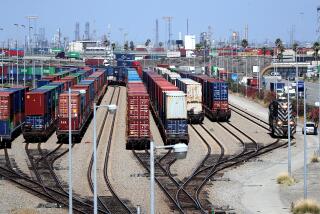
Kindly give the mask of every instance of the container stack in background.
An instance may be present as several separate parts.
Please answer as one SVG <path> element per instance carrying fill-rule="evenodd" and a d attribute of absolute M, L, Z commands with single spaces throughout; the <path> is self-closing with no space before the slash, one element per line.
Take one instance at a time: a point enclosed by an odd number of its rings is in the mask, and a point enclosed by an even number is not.
<path fill-rule="evenodd" d="M 133 149 L 142 150 L 150 148 L 151 132 L 150 134 L 149 101 L 149 96 L 147 91 L 136 69 L 128 68 L 127 71 L 128 76 L 127 91 L 127 140 L 126 149 L 130 150 Z"/>

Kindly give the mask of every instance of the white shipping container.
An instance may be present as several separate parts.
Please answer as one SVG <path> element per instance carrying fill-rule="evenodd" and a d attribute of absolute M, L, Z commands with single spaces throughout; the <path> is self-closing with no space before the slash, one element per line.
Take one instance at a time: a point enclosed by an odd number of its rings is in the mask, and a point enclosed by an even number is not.
<path fill-rule="evenodd" d="M 202 88 L 201 84 L 193 80 L 186 78 L 182 78 L 177 80 L 177 85 L 179 88 L 181 90 L 186 93 L 187 109 L 189 111 L 193 109 L 194 113 L 197 113 L 195 114 L 202 112 Z"/>
<path fill-rule="evenodd" d="M 166 119 L 187 119 L 187 110 L 186 95 L 184 92 L 180 91 L 166 91 L 165 94 L 166 114 Z"/>
<path fill-rule="evenodd" d="M 168 51 L 167 54 L 167 58 L 179 58 L 181 55 L 180 51 Z"/>

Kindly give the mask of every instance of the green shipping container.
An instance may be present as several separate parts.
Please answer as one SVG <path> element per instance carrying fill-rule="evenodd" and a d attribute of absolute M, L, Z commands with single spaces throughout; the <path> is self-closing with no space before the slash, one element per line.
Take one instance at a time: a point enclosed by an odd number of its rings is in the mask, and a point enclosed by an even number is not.
<path fill-rule="evenodd" d="M 46 75 L 51 75 L 55 74 L 55 67 L 44 67 L 43 70 L 43 74 Z"/>
<path fill-rule="evenodd" d="M 73 58 L 78 59 L 80 58 L 80 53 L 78 52 L 70 51 L 72 52 L 68 52 L 67 55 L 69 58 Z"/>
<path fill-rule="evenodd" d="M 60 48 L 53 48 L 52 47 L 51 52 L 56 54 L 64 51 L 64 49 Z"/>

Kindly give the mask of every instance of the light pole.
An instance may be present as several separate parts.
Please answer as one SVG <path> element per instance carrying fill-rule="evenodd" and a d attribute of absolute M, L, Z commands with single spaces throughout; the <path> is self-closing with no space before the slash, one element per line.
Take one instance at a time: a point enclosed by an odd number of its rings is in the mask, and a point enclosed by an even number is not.
<path fill-rule="evenodd" d="M 296 68 L 296 98 L 297 106 L 296 104 L 297 119 L 299 118 L 299 110 L 298 112 L 299 104 L 299 100 L 298 85 L 299 78 L 298 67 L 297 56 L 298 48 L 295 52 L 295 56 Z"/>
<path fill-rule="evenodd" d="M 306 91 L 305 82 L 304 84 L 304 130 L 303 128 L 304 132 L 304 199 L 307 199 L 307 148 L 306 131 Z"/>
<path fill-rule="evenodd" d="M 291 178 L 291 126 L 290 126 L 291 121 L 291 117 L 290 113 L 291 115 L 290 106 L 289 86 L 290 84 L 289 79 L 288 77 L 287 88 L 287 98 L 288 106 L 287 104 L 288 108 L 287 106 L 288 112 L 288 118 L 287 116 L 288 124 L 288 174 Z"/>
<path fill-rule="evenodd" d="M 72 128 L 71 111 L 72 111 L 71 104 L 71 88 L 69 88 L 68 93 L 68 103 L 69 109 L 68 107 L 69 117 L 69 153 L 68 157 L 69 161 L 69 214 L 72 214 L 73 210 L 72 197 L 72 161 L 72 131 L 71 133 Z"/>
<path fill-rule="evenodd" d="M 96 113 L 97 109 L 101 107 L 103 108 L 107 108 L 108 111 L 112 113 L 116 112 L 117 106 L 112 104 L 110 105 L 101 105 L 99 106 L 94 103 L 93 113 L 93 124 L 94 122 L 93 129 L 93 157 L 94 155 L 93 161 L 94 179 L 93 177 L 94 201 L 94 214 L 96 214 L 98 213 L 97 204 L 97 146 L 96 125 Z"/>
<path fill-rule="evenodd" d="M 246 76 L 247 82 L 245 84 L 245 91 L 246 89 L 245 93 L 245 97 L 247 97 L 247 92 L 248 78 L 247 73 L 248 69 L 248 65 L 247 56 L 246 59 Z"/>
<path fill-rule="evenodd" d="M 23 80 L 24 78 L 24 83 L 23 84 L 25 88 L 25 81 L 26 75 L 25 77 L 26 72 L 25 67 L 26 67 L 25 63 L 25 59 L 26 45 L 26 38 L 24 43 L 23 50 L 23 65 L 24 73 L 23 77 L 24 75 Z M 25 30 L 25 25 L 21 25 L 21 28 L 22 26 Z"/>
<path fill-rule="evenodd" d="M 186 157 L 187 153 L 188 147 L 186 144 L 180 143 L 174 145 L 162 146 L 154 146 L 154 142 L 152 140 L 150 143 L 150 204 L 150 214 L 154 214 L 155 212 L 155 187 L 154 182 L 155 184 L 154 165 L 154 154 L 156 149 L 173 149 L 175 154 L 176 159 L 183 159 Z"/>
<path fill-rule="evenodd" d="M 4 61 L 3 63 L 4 53 L 4 41 L 3 44 L 1 54 L 1 63 L 2 73 L 1 77 L 2 85 L 1 87 L 3 88 L 3 84 L 4 72 L 4 63 L 3 65 Z M 4 29 L 2 28 L 0 28 L 0 31 L 4 31 Z"/>
<path fill-rule="evenodd" d="M 18 71 L 19 67 L 19 63 L 18 48 L 18 43 L 19 29 L 19 24 L 14 24 L 17 28 L 17 32 L 16 47 L 16 51 L 17 63 L 16 67 L 17 71 L 16 69 L 17 87 L 19 83 L 18 76 L 19 72 Z"/>

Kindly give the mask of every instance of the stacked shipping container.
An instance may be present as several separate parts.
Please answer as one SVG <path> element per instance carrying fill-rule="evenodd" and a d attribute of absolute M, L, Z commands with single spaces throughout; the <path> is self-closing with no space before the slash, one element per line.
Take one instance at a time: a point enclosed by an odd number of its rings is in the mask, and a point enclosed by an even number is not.
<path fill-rule="evenodd" d="M 137 82 L 136 80 L 132 81 L 128 80 L 127 95 L 127 140 L 126 149 L 148 149 L 150 146 L 150 140 L 151 136 L 150 131 L 149 106 L 149 96 L 142 82 Z"/>
<path fill-rule="evenodd" d="M 78 84 L 72 86 L 71 103 L 71 118 L 72 140 L 75 143 L 80 143 L 82 137 L 85 131 L 85 126 L 88 122 L 91 117 L 93 110 L 93 102 L 100 102 L 105 92 L 107 79 L 106 70 L 98 70 L 83 80 L 83 76 L 74 75 L 72 81 L 81 79 Z M 68 92 L 63 92 L 59 97 L 59 113 L 58 120 L 57 137 L 61 143 L 67 142 L 68 138 L 69 124 L 69 100 Z"/>
<path fill-rule="evenodd" d="M 211 120 L 220 121 L 228 121 L 231 116 L 231 111 L 228 104 L 228 86 L 226 82 L 212 78 L 211 78 L 206 75 L 189 75 L 189 77 L 202 85 L 202 102 L 205 113 Z"/>
<path fill-rule="evenodd" d="M 15 133 L 17 133 L 21 126 L 24 122 L 25 116 L 25 94 L 28 89 L 23 87 L 19 88 L 1 88 L 0 91 L 0 142 L 6 141 L 6 142 L 11 140 Z"/>
<path fill-rule="evenodd" d="M 26 94 L 26 116 L 25 123 L 23 127 L 23 135 L 26 141 L 33 142 L 39 142 L 46 141 L 57 128 L 57 124 L 56 124 L 59 114 L 59 95 L 69 88 L 76 84 L 79 79 L 82 79 L 92 73 L 92 69 L 85 68 L 77 73 L 72 72 L 79 70 L 74 68 L 67 71 L 60 72 L 55 75 L 45 77 L 37 83 L 44 84 L 40 87 L 31 91 Z"/>
<path fill-rule="evenodd" d="M 179 91 L 177 87 L 170 83 L 161 76 L 154 72 L 150 71 L 143 71 L 143 81 L 145 84 L 149 93 L 151 102 L 151 108 L 157 121 L 159 128 L 165 144 L 185 143 L 188 144 L 189 139 L 187 123 L 186 95 L 183 92 Z"/>

